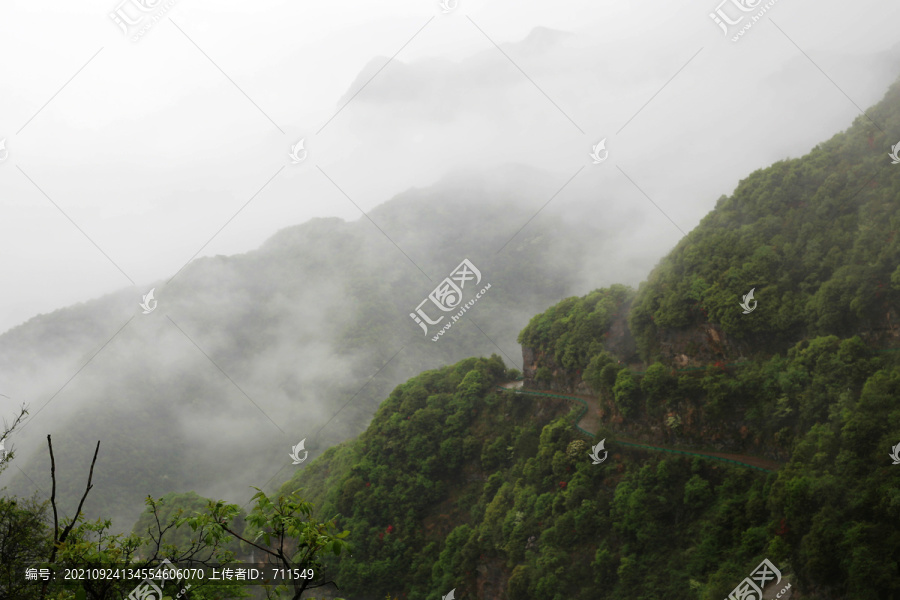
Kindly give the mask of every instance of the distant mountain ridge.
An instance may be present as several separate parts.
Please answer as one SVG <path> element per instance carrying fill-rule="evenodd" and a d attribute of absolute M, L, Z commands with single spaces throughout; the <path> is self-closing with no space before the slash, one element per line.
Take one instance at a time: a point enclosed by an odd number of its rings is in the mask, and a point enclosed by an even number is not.
<path fill-rule="evenodd" d="M 76 462 L 59 474 L 62 498 L 72 501 L 78 493 L 80 470 L 102 431 L 99 479 L 91 514 L 124 515 L 122 526 L 128 529 L 145 495 L 195 489 L 206 495 L 244 492 L 249 485 L 260 485 L 280 471 L 291 447 L 306 437 L 311 456 L 363 429 L 382 398 L 393 386 L 420 371 L 476 353 L 505 350 L 511 366 L 517 359 L 514 336 L 536 309 L 579 287 L 579 265 L 566 257 L 600 251 L 612 243 L 589 224 L 562 237 L 563 223 L 548 210 L 510 240 L 552 193 L 553 176 L 513 164 L 492 174 L 458 171 L 437 184 L 398 195 L 350 223 L 335 218 L 319 219 L 278 231 L 258 249 L 241 255 L 201 258 L 189 264 L 170 284 L 154 283 L 158 308 L 149 315 L 141 314 L 139 294 L 126 290 L 36 317 L 0 336 L 0 388 L 5 406 L 28 401 L 33 421 L 14 440 L 25 476 L 13 469 L 4 477 L 12 492 L 29 495 L 36 485 L 49 489 L 44 431 L 54 431 L 54 440 Z M 493 284 L 491 291 L 454 329 L 434 344 L 408 315 L 465 257 L 475 263 Z M 239 438 L 241 444 L 222 444 L 223 440 Z"/>

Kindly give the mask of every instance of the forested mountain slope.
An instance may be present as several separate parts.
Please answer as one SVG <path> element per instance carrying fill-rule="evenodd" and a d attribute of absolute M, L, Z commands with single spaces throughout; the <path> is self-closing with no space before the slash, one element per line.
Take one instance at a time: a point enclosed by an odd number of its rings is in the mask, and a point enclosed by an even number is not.
<path fill-rule="evenodd" d="M 333 566 L 348 598 L 363 600 L 391 594 L 436 600 L 455 587 L 458 597 L 527 600 L 681 599 L 721 600 L 766 557 L 780 567 L 794 598 L 900 600 L 900 470 L 888 455 L 900 439 L 900 370 L 897 311 L 900 289 L 900 170 L 887 155 L 900 135 L 900 86 L 895 85 L 867 117 L 800 159 L 784 161 L 752 174 L 670 253 L 637 291 L 619 285 L 563 301 L 535 317 L 521 333 L 527 386 L 597 395 L 604 428 L 592 439 L 573 427 L 566 403 L 497 391 L 504 372 L 500 359 L 473 359 L 419 375 L 393 391 L 361 438 L 332 449 L 300 471 L 283 489 L 301 488 L 353 531 L 354 553 Z M 772 475 L 695 458 L 674 457 L 615 443 L 620 434 L 687 448 L 705 447 L 763 454 L 784 464 Z M 610 460 L 594 466 L 587 450 L 605 438 Z M 754 288 L 756 308 L 745 313 L 739 303 Z"/>
<path fill-rule="evenodd" d="M 499 358 L 465 360 L 457 365 L 421 374 L 394 390 L 362 437 L 329 450 L 283 486 L 283 492 L 299 489 L 321 507 L 322 517 L 340 514 L 339 525 L 351 531 L 352 554 L 332 564 L 328 575 L 341 583 L 340 597 L 363 600 L 395 596 L 436 600 L 455 587 L 458 596 L 489 600 L 512 599 L 596 600 L 660 598 L 722 600 L 764 557 L 775 563 L 793 587 L 794 598 L 852 598 L 881 600 L 900 597 L 900 575 L 895 558 L 900 547 L 900 471 L 891 466 L 889 443 L 900 430 L 900 365 L 846 353 L 855 343 L 827 344 L 825 340 L 814 352 L 799 352 L 781 366 L 805 379 L 797 388 L 802 395 L 823 386 L 853 386 L 830 406 L 830 418 L 806 428 L 793 441 L 787 466 L 772 474 L 713 461 L 637 449 L 617 443 L 614 424 L 591 439 L 573 427 L 568 404 L 548 398 L 523 397 L 494 388 L 505 371 Z M 587 453 L 604 438 L 610 459 L 594 466 Z"/>
<path fill-rule="evenodd" d="M 862 360 L 900 347 L 900 168 L 889 156 L 894 139 L 900 140 L 900 84 L 893 85 L 882 102 L 861 115 L 849 130 L 837 135 L 802 158 L 783 161 L 750 175 L 663 259 L 637 291 L 618 286 L 562 301 L 534 318 L 518 337 L 524 348 L 526 386 L 602 395 L 611 417 L 631 434 L 658 441 L 672 440 L 786 459 L 794 434 L 828 417 L 828 408 L 846 388 L 816 386 L 805 396 L 799 391 L 807 376 L 784 372 L 783 357 L 815 356 L 825 348 L 837 348 L 840 339 L 857 338 L 840 345 L 844 354 Z M 742 384 L 725 371 L 742 368 Z"/>
<path fill-rule="evenodd" d="M 628 320 L 644 361 L 657 357 L 672 363 L 683 354 L 682 364 L 699 364 L 709 358 L 734 359 L 742 352 L 774 353 L 806 337 L 831 334 L 842 336 L 858 334 L 869 344 L 881 347 L 900 343 L 900 166 L 889 157 L 893 145 L 900 143 L 900 84 L 894 83 L 882 101 L 857 118 L 852 127 L 818 146 L 802 158 L 782 161 L 750 175 L 688 234 L 641 285 Z M 686 334 L 707 327 L 719 337 L 694 349 L 686 346 Z M 738 303 L 753 288 L 758 307 L 745 316 Z"/>

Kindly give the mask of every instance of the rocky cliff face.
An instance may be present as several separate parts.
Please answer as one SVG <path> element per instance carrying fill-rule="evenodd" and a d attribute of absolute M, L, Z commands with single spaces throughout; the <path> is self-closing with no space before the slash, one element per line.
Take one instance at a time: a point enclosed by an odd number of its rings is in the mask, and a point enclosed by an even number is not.
<path fill-rule="evenodd" d="M 597 396 L 597 392 L 591 389 L 589 385 L 583 381 L 581 371 L 570 372 L 558 365 L 551 354 L 522 346 L 524 385 L 525 389 L 549 389 L 563 393 Z M 603 341 L 604 348 L 620 359 L 621 363 L 639 370 L 640 364 L 637 354 L 636 345 L 627 323 L 627 317 L 632 301 L 624 302 L 618 314 L 611 323 Z M 550 372 L 551 378 L 550 382 L 537 381 L 537 370 L 545 366 Z"/>
<path fill-rule="evenodd" d="M 646 414 L 636 418 L 623 417 L 609 393 L 593 389 L 583 380 L 581 371 L 570 372 L 558 365 L 552 354 L 522 346 L 523 359 L 524 389 L 550 390 L 565 395 L 589 396 L 597 399 L 585 421 L 610 425 L 622 435 L 643 443 L 714 449 L 721 451 L 757 454 L 775 460 L 785 460 L 789 453 L 788 446 L 753 434 L 743 419 L 744 407 L 734 405 L 731 418 L 710 418 L 698 403 L 688 398 L 673 403 L 664 411 L 653 417 Z M 671 368 L 673 375 L 680 369 L 695 367 L 724 368 L 723 364 L 743 361 L 755 343 L 764 344 L 758 340 L 738 342 L 729 338 L 718 325 L 703 323 L 695 327 L 664 331 L 660 337 L 659 346 L 662 362 Z M 636 372 L 643 372 L 647 366 L 639 361 L 633 338 L 627 324 L 627 306 L 611 324 L 603 342 L 604 348 L 619 359 L 619 364 Z M 539 369 L 549 374 L 550 380 L 538 378 Z M 697 370 L 694 375 L 701 376 L 705 371 Z"/>
<path fill-rule="evenodd" d="M 748 343 L 730 339 L 720 326 L 709 323 L 702 323 L 695 327 L 676 330 L 664 330 L 659 337 L 659 352 L 663 363 L 678 369 L 690 367 L 704 366 L 719 361 L 729 362 L 737 360 L 746 353 L 749 353 Z"/>
<path fill-rule="evenodd" d="M 736 340 L 728 336 L 719 325 L 705 322 L 689 328 L 661 331 L 658 335 L 658 350 L 661 362 L 676 369 L 705 366 L 719 362 L 731 363 L 741 361 L 755 353 L 761 351 L 767 355 L 786 351 L 788 347 L 773 340 L 771 336 L 765 334 L 742 340 Z M 873 348 L 897 347 L 900 342 L 900 316 L 895 308 L 890 308 L 879 314 L 872 314 L 861 329 L 841 332 L 839 337 L 850 337 L 858 334 L 865 344 Z"/>
<path fill-rule="evenodd" d="M 883 314 L 878 314 L 872 315 L 872 325 L 870 329 L 859 333 L 862 340 L 868 345 L 874 347 L 897 347 L 900 342 L 900 317 L 896 308 L 891 307 L 884 310 Z"/>
<path fill-rule="evenodd" d="M 582 379 L 580 370 L 572 373 L 555 364 L 553 356 L 527 347 L 522 347 L 524 384 L 524 389 L 548 389 L 564 394 L 597 395 Z M 542 367 L 546 367 L 551 375 L 551 381 L 538 381 L 537 370 Z"/>
<path fill-rule="evenodd" d="M 691 448 L 756 455 L 783 462 L 790 456 L 789 440 L 772 439 L 755 433 L 743 416 L 745 407 L 733 406 L 730 418 L 710 417 L 698 401 L 688 398 L 673 402 L 663 411 L 654 416 L 643 413 L 638 417 L 625 418 L 618 409 L 609 392 L 595 391 L 581 379 L 581 372 L 571 373 L 555 364 L 552 357 L 523 346 L 524 389 L 549 390 L 565 395 L 572 395 L 595 398 L 589 405 L 589 411 L 579 424 L 594 432 L 599 426 L 610 427 L 621 435 L 641 443 L 676 446 L 686 449 Z M 537 370 L 545 366 L 552 376 L 549 382 L 536 380 Z M 642 370 L 640 363 L 622 364 L 635 371 Z M 686 366 L 694 365 L 696 361 L 681 361 Z M 698 370 L 693 375 L 701 377 L 705 372 Z"/>
<path fill-rule="evenodd" d="M 647 411 L 641 408 L 640 414 L 627 419 L 622 416 L 609 390 L 594 390 L 585 382 L 581 371 L 570 372 L 556 363 L 554 351 L 522 346 L 525 389 L 548 390 L 565 395 L 577 395 L 595 399 L 585 421 L 596 425 L 607 424 L 624 436 L 647 443 L 665 444 L 762 455 L 775 460 L 785 460 L 789 455 L 790 437 L 760 433 L 745 416 L 746 406 L 732 404 L 718 408 L 714 417 L 700 398 L 671 397 L 666 406 Z M 715 369 L 725 369 L 727 365 L 742 362 L 755 355 L 783 354 L 788 348 L 770 334 L 762 333 L 738 340 L 725 333 L 720 325 L 703 321 L 685 328 L 658 330 L 653 354 L 676 375 L 703 377 Z M 640 362 L 627 320 L 631 306 L 628 301 L 613 319 L 602 339 L 603 348 L 617 358 L 620 365 L 639 374 L 649 366 Z M 857 331 L 840 331 L 839 337 L 858 336 L 871 348 L 896 348 L 900 343 L 900 317 L 894 307 L 886 307 L 882 313 L 871 314 Z M 798 332 L 797 342 L 804 336 Z"/>

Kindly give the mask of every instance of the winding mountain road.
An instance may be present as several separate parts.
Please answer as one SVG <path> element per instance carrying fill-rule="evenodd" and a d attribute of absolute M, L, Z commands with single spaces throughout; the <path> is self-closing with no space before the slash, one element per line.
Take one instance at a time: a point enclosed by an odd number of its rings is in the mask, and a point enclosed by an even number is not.
<path fill-rule="evenodd" d="M 668 446 L 663 446 L 643 444 L 617 434 L 615 443 L 650 450 L 707 458 L 744 466 L 767 472 L 775 472 L 782 464 L 759 456 L 711 452 L 702 452 L 682 450 Z M 538 390 L 522 390 L 523 381 L 513 381 L 498 387 L 520 394 L 560 399 L 580 403 L 583 407 L 583 411 L 575 418 L 575 426 L 582 432 L 593 437 L 601 422 L 599 414 L 599 403 L 597 398 L 589 396 L 571 396 L 558 394 L 552 391 Z M 596 431 L 589 431 L 581 426 L 584 425 L 590 427 Z"/>

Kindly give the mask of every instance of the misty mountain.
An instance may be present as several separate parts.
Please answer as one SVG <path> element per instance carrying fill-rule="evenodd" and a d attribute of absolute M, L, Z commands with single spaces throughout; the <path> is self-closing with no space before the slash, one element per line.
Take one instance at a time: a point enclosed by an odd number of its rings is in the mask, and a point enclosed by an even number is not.
<path fill-rule="evenodd" d="M 579 258 L 611 252 L 618 233 L 586 221 L 573 228 L 550 211 L 541 211 L 558 183 L 550 175 L 514 165 L 488 176 L 462 171 L 429 188 L 408 190 L 353 222 L 322 218 L 281 230 L 253 253 L 198 259 L 168 281 L 155 284 L 156 310 L 143 315 L 140 296 L 125 291 L 36 317 L 0 336 L 0 370 L 5 403 L 28 402 L 32 419 L 14 439 L 22 471 L 6 473 L 10 491 L 26 495 L 50 486 L 45 434 L 52 432 L 60 459 L 59 477 L 63 507 L 74 506 L 97 438 L 102 441 L 90 513 L 122 516 L 128 528 L 143 497 L 190 488 L 205 495 L 243 495 L 252 486 L 290 473 L 290 448 L 304 439 L 311 456 L 363 430 L 381 399 L 397 384 L 416 373 L 474 354 L 500 352 L 510 366 L 519 366 L 515 336 L 535 311 L 560 297 L 581 291 Z M 409 315 L 466 258 L 478 268 L 489 291 L 435 343 L 436 327 L 426 336 Z"/>
<path fill-rule="evenodd" d="M 878 0 L 807 3 L 719 0 L 690 5 L 665 1 L 547 3 L 450 1 L 355 3 L 213 3 L 124 1 L 114 8 L 47 0 L 4 4 L 0 87 L 0 396 L 0 600 L 228 599 L 275 597 L 261 586 L 148 576 L 142 584 L 105 575 L 109 567 L 267 559 L 290 569 L 284 597 L 338 600 L 900 600 L 900 81 L 899 4 Z M 42 582 L 33 567 L 55 568 L 55 579 Z M 87 579 L 72 581 L 63 574 L 83 566 Z M 21 404 L 28 419 L 8 425 Z"/>

